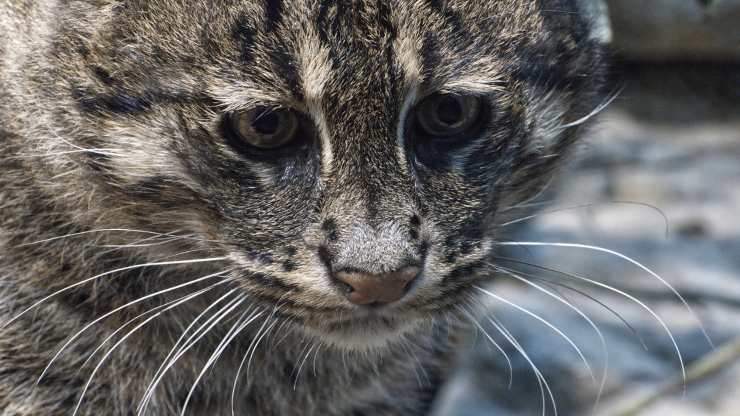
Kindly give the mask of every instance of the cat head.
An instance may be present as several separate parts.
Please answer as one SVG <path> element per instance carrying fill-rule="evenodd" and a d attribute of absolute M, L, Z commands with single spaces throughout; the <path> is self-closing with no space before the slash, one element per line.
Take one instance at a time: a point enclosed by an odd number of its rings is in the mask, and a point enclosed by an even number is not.
<path fill-rule="evenodd" d="M 43 102 L 55 111 L 43 127 L 54 132 L 54 149 L 92 149 L 74 155 L 81 194 L 94 193 L 93 204 L 114 212 L 97 219 L 97 225 L 185 234 L 223 255 L 235 282 L 258 303 L 335 344 L 354 347 L 379 344 L 461 304 L 476 280 L 491 277 L 485 262 L 501 236 L 500 219 L 515 206 L 541 190 L 582 131 L 582 124 L 599 103 L 603 58 L 592 25 L 573 0 L 447 1 L 132 1 L 108 3 L 72 2 L 60 17 L 63 33 L 49 46 L 56 70 L 36 74 L 49 79 Z M 141 247 L 144 257 L 155 248 Z"/>

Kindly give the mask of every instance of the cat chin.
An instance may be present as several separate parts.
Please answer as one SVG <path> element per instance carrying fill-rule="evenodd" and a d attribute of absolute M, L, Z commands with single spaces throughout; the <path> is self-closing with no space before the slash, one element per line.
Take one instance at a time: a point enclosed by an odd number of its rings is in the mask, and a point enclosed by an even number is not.
<path fill-rule="evenodd" d="M 341 350 L 364 353 L 377 353 L 392 348 L 394 344 L 401 342 L 408 335 L 420 327 L 420 322 L 408 322 L 394 321 L 392 325 L 378 322 L 367 322 L 357 323 L 350 321 L 340 328 L 306 328 L 309 333 L 322 342 Z"/>

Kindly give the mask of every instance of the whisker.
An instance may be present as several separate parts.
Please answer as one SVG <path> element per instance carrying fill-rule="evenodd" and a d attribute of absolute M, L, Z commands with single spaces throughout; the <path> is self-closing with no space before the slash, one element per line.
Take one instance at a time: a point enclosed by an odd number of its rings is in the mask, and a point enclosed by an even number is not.
<path fill-rule="evenodd" d="M 316 347 L 317 343 L 313 342 L 311 346 L 306 353 L 304 357 L 301 361 L 298 368 L 294 379 L 293 388 L 294 392 L 297 388 L 297 384 L 301 373 L 301 371 L 306 361 L 310 355 L 313 349 Z"/>
<path fill-rule="evenodd" d="M 599 105 L 587 115 L 579 119 L 569 123 L 563 124 L 558 127 L 559 129 L 564 130 L 570 128 L 576 127 L 585 123 L 606 109 L 613 101 L 617 99 L 622 92 L 623 92 L 624 88 L 621 88 L 613 94 L 606 100 Z"/>
<path fill-rule="evenodd" d="M 203 317 L 212 309 L 216 307 L 219 303 L 225 299 L 231 294 L 238 290 L 234 288 L 229 291 L 207 307 L 191 321 L 189 325 L 184 329 L 179 337 L 173 345 L 168 354 L 164 359 L 155 373 L 155 377 L 159 374 L 168 362 L 171 357 L 179 351 L 178 347 L 183 341 L 190 331 L 199 321 Z M 206 321 L 210 323 L 210 320 Z"/>
<path fill-rule="evenodd" d="M 156 258 L 156 261 L 162 261 L 180 256 L 197 252 L 206 251 L 208 251 L 212 249 L 210 248 L 199 248 L 197 249 L 193 249 L 180 252 L 174 254 L 170 254 L 165 256 Z"/>
<path fill-rule="evenodd" d="M 181 348 L 166 362 L 167 364 L 159 371 L 155 375 L 145 391 L 144 396 L 139 404 L 137 414 L 140 415 L 144 412 L 155 390 L 159 383 L 173 365 L 188 351 L 195 345 L 214 327 L 218 324 L 220 319 L 227 315 L 242 303 L 245 299 L 245 295 L 237 295 L 210 318 L 205 322 L 192 334 Z M 220 301 L 226 298 L 238 289 L 232 289 L 216 301 Z"/>
<path fill-rule="evenodd" d="M 609 366 L 609 353 L 605 339 L 600 329 L 585 313 L 561 296 L 551 292 L 543 287 L 524 278 L 515 272 L 507 268 L 492 265 L 493 267 L 507 275 L 534 288 L 561 303 L 581 316 L 592 328 L 596 333 L 600 341 L 604 357 L 604 367 L 599 388 L 594 405 L 594 411 L 598 406 L 606 384 Z"/>
<path fill-rule="evenodd" d="M 542 416 L 545 416 L 546 412 L 546 405 L 545 392 L 546 390 L 553 408 L 555 416 L 557 416 L 557 404 L 553 393 L 547 381 L 539 369 L 516 339 L 504 326 L 499 320 L 490 316 L 487 318 L 494 327 L 519 353 L 528 363 L 535 374 L 539 387 L 541 395 L 542 409 Z"/>
<path fill-rule="evenodd" d="M 75 283 L 58 290 L 36 302 L 0 326 L 0 330 L 6 328 L 18 319 L 48 300 L 58 295 L 74 288 L 95 280 L 99 278 L 119 272 L 124 271 L 147 267 L 171 265 L 202 263 L 220 261 L 228 259 L 228 257 L 213 257 L 215 258 L 196 259 L 162 262 L 155 262 L 143 264 L 128 266 L 102 273 Z"/>
<path fill-rule="evenodd" d="M 189 235 L 185 236 L 174 236 L 165 238 L 161 241 L 156 241 L 159 238 L 164 238 L 162 237 L 148 237 L 144 239 L 134 242 L 126 244 L 105 244 L 96 247 L 105 248 L 109 248 L 109 250 L 105 250 L 100 254 L 105 254 L 113 252 L 123 249 L 128 248 L 137 248 L 152 247 L 166 244 L 177 241 L 188 240 Z M 155 240 L 155 242 L 149 243 L 145 241 L 150 241 Z"/>
<path fill-rule="evenodd" d="M 193 298 L 193 294 L 160 311 L 151 316 L 135 327 L 115 343 L 111 348 L 99 361 L 95 368 L 94 368 L 81 393 L 72 415 L 75 416 L 79 410 L 85 395 L 96 374 L 108 358 L 119 346 L 140 329 L 166 311 L 188 301 Z"/>
<path fill-rule="evenodd" d="M 318 348 L 316 348 L 316 350 L 314 354 L 313 363 L 313 372 L 315 378 L 317 374 L 316 366 L 317 358 L 320 350 L 323 345 L 320 340 L 316 343 L 318 344 Z"/>
<path fill-rule="evenodd" d="M 399 345 L 410 358 L 411 356 L 411 348 L 413 348 L 409 346 L 409 341 L 404 336 L 399 344 Z M 414 374 L 417 382 L 417 386 L 422 387 L 423 387 L 423 385 L 419 371 L 417 366 L 413 366 Z"/>
<path fill-rule="evenodd" d="M 12 158 L 19 159 L 24 159 L 45 157 L 58 156 L 70 154 L 88 153 L 97 154 L 108 156 L 120 157 L 122 155 L 112 152 L 107 151 L 110 150 L 121 150 L 119 149 L 109 149 L 102 148 L 98 149 L 94 149 L 72 150 L 55 152 L 35 154 L 20 154 Z"/>
<path fill-rule="evenodd" d="M 236 391 L 238 387 L 239 377 L 248 357 L 250 356 L 250 352 L 252 348 L 261 338 L 261 334 L 270 321 L 273 315 L 272 314 L 266 318 L 258 330 L 239 364 L 232 386 L 232 389 L 230 401 L 232 416 L 235 416 L 235 401 Z M 278 321 L 274 321 L 268 328 L 268 330 L 264 333 L 268 333 L 270 328 Z"/>
<path fill-rule="evenodd" d="M 114 232 L 145 234 L 155 236 L 164 236 L 168 237 L 177 235 L 170 233 L 162 233 L 144 230 L 121 228 L 103 228 L 101 229 L 96 229 L 77 232 L 48 238 L 18 245 L 17 247 L 22 247 L 44 243 L 58 240 L 68 238 L 95 233 Z M 204 239 L 195 237 L 177 236 L 181 238 L 203 242 L 223 243 L 221 241 Z"/>
<path fill-rule="evenodd" d="M 186 398 L 181 411 L 180 416 L 184 416 L 188 405 L 199 382 L 208 369 L 212 366 L 214 362 L 218 360 L 224 351 L 233 340 L 237 336 L 252 322 L 258 318 L 263 313 L 260 311 L 256 311 L 242 322 L 243 317 L 247 314 L 248 310 L 243 312 L 239 318 L 219 344 L 216 349 L 211 355 L 196 378 L 191 387 Z"/>
<path fill-rule="evenodd" d="M 511 389 L 513 385 L 513 366 L 510 358 L 507 353 L 492 337 L 480 324 L 475 317 L 466 310 L 462 310 L 463 313 L 468 316 L 471 321 L 484 336 L 504 357 L 507 363 L 508 370 L 509 374 L 508 388 Z"/>
<path fill-rule="evenodd" d="M 208 287 L 198 290 L 192 294 L 186 295 L 144 312 L 127 321 L 114 331 L 99 344 L 98 347 L 89 354 L 87 359 L 80 365 L 80 369 L 86 366 L 103 347 L 121 331 L 134 322 L 146 315 L 168 306 L 178 301 L 186 298 L 191 299 L 209 291 L 220 285 L 227 283 L 231 280 L 227 278 Z"/>
<path fill-rule="evenodd" d="M 626 292 L 611 286 L 577 274 L 561 271 L 543 266 L 539 266 L 534 264 L 530 264 L 531 267 L 543 269 L 565 276 L 569 278 L 586 282 L 595 286 L 600 287 L 624 297 L 633 302 L 648 312 L 659 324 L 664 330 L 672 343 L 677 355 L 681 369 L 683 379 L 686 380 L 686 371 L 681 351 L 673 334 L 667 325 L 659 315 L 643 302 Z M 684 383 L 684 393 L 686 389 L 686 385 Z"/>
<path fill-rule="evenodd" d="M 644 350 L 648 351 L 649 349 L 644 339 L 639 333 L 622 315 L 605 303 L 595 297 L 584 291 L 576 288 L 572 286 L 533 275 L 525 273 L 520 270 L 514 270 L 519 273 L 526 275 L 530 278 L 540 281 L 544 284 L 557 286 L 571 291 L 584 297 L 597 304 L 613 315 L 622 322 L 622 323 L 635 337 L 642 346 Z M 548 268 L 519 260 L 505 257 L 495 256 L 491 259 L 507 261 L 555 273 L 559 273 L 559 270 Z"/>
<path fill-rule="evenodd" d="M 573 243 L 549 242 L 501 242 L 496 244 L 500 245 L 537 246 L 542 246 L 583 249 L 598 252 L 609 254 L 615 256 L 632 264 L 650 275 L 671 291 L 681 302 L 687 310 L 694 318 L 698 323 L 703 336 L 711 347 L 715 349 L 715 345 L 706 330 L 702 322 L 682 295 L 667 281 L 652 270 L 632 258 L 621 253 L 613 250 L 597 246 Z"/>
<path fill-rule="evenodd" d="M 217 277 L 230 272 L 232 270 L 228 270 L 208 275 L 179 285 L 178 285 L 150 294 L 139 298 L 114 309 L 108 312 L 84 326 L 83 328 L 68 339 L 57 352 L 46 366 L 37 380 L 36 383 L 38 385 L 48 370 L 65 349 L 84 332 L 99 322 L 112 315 L 126 308 L 156 296 L 189 286 L 203 281 Z M 217 283 L 220 284 L 227 281 L 227 280 Z"/>
<path fill-rule="evenodd" d="M 596 382 L 596 379 L 593 370 L 579 347 L 566 335 L 559 329 L 547 320 L 536 314 L 506 299 L 474 284 L 474 288 L 520 311 L 542 323 L 554 331 L 567 342 L 568 342 L 578 355 L 584 364 L 594 382 Z"/>
<path fill-rule="evenodd" d="M 663 210 L 656 206 L 651 204 L 637 201 L 602 201 L 598 202 L 587 203 L 576 205 L 545 210 L 513 220 L 502 223 L 496 225 L 496 228 L 501 228 L 551 214 L 565 211 L 582 209 L 587 208 L 591 208 L 604 205 L 633 205 L 648 208 L 661 215 L 664 223 L 665 235 L 668 236 L 670 232 L 670 228 L 668 216 Z"/>

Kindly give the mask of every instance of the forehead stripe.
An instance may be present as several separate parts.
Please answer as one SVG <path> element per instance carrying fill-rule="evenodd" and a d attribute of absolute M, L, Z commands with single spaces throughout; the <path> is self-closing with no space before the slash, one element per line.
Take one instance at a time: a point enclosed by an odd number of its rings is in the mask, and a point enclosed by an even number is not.
<path fill-rule="evenodd" d="M 283 5 L 282 0 L 266 0 L 265 5 L 266 16 L 265 27 L 267 32 L 271 32 L 275 30 L 277 26 L 281 23 L 283 11 Z"/>

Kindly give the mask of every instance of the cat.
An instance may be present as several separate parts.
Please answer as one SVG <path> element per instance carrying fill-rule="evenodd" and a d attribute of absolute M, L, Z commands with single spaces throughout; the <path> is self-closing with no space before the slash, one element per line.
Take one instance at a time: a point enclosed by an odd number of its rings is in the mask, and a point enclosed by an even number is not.
<path fill-rule="evenodd" d="M 0 4 L 0 276 L 0 412 L 3 416 L 70 415 L 427 415 L 451 365 L 477 296 L 476 286 L 495 278 L 485 260 L 497 249 L 501 221 L 517 206 L 539 192 L 567 157 L 601 100 L 606 68 L 602 41 L 585 3 L 577 0 L 400 0 L 396 1 L 238 0 L 3 0 Z"/>

